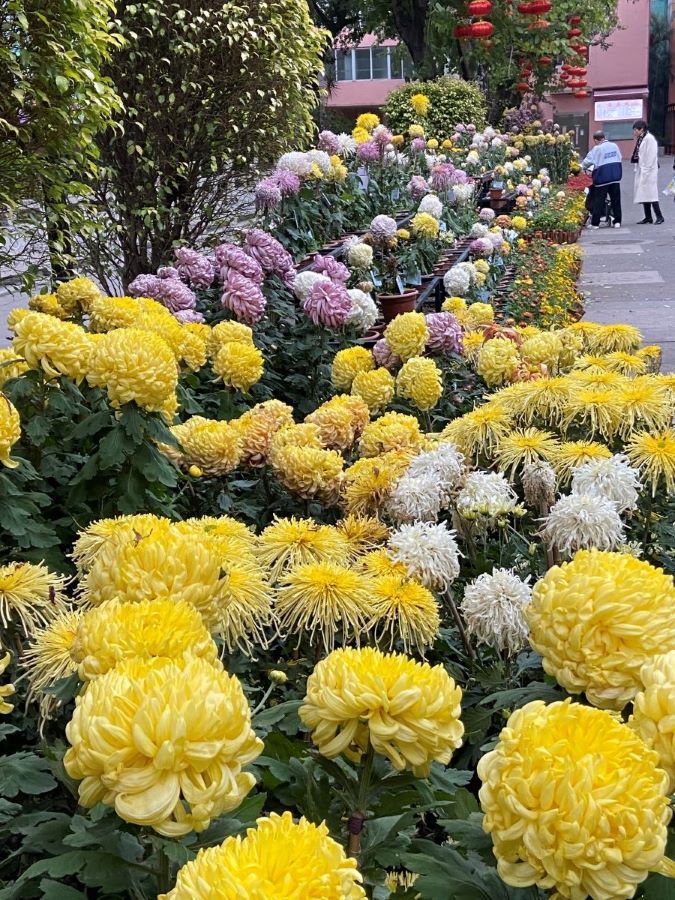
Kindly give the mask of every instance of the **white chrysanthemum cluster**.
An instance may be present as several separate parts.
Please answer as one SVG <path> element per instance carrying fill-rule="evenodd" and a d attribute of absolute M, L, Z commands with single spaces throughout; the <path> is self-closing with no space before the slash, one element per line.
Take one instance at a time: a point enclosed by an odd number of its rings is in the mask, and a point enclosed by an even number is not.
<path fill-rule="evenodd" d="M 311 173 L 312 161 L 308 154 L 298 151 L 293 151 L 282 155 L 277 162 L 277 169 L 289 170 L 301 178 L 306 177 Z"/>
<path fill-rule="evenodd" d="M 373 247 L 360 241 L 358 241 L 349 246 L 347 253 L 347 261 L 350 267 L 358 269 L 368 269 L 372 266 L 373 260 Z"/>
<path fill-rule="evenodd" d="M 481 575 L 465 587 L 464 594 L 460 607 L 464 617 L 469 635 L 475 637 L 478 641 L 510 655 L 517 653 L 527 644 L 528 628 L 522 612 L 531 600 L 532 591 L 528 583 L 520 579 L 512 570 L 497 568 L 490 574 L 486 573 Z"/>
<path fill-rule="evenodd" d="M 639 478 L 639 472 L 631 466 L 626 455 L 616 454 L 610 458 L 593 460 L 573 470 L 572 485 L 572 493 L 604 497 L 615 504 L 619 513 L 636 509 L 642 485 Z"/>
<path fill-rule="evenodd" d="M 486 237 L 489 233 L 489 227 L 485 224 L 481 222 L 476 222 L 471 228 L 470 233 L 470 237 L 475 239 L 477 238 Z"/>
<path fill-rule="evenodd" d="M 327 152 L 317 149 L 312 149 L 307 152 L 307 156 L 313 164 L 317 165 L 323 174 L 330 174 L 332 170 L 332 166 L 329 154 Z"/>
<path fill-rule="evenodd" d="M 488 520 L 495 520 L 512 512 L 517 508 L 517 495 L 503 474 L 491 472 L 473 472 L 467 476 L 456 500 L 457 511 L 461 517 L 469 520 L 481 517 Z"/>
<path fill-rule="evenodd" d="M 350 289 L 348 292 L 352 302 L 352 307 L 347 319 L 348 324 L 352 324 L 364 333 L 373 327 L 377 320 L 379 315 L 378 309 L 374 301 L 370 295 L 359 289 Z"/>
<path fill-rule="evenodd" d="M 305 300 L 313 286 L 318 283 L 331 283 L 330 278 L 320 273 L 309 271 L 303 271 L 296 274 L 293 284 L 293 290 L 298 300 L 302 302 Z"/>
<path fill-rule="evenodd" d="M 471 281 L 469 273 L 455 265 L 444 276 L 443 281 L 445 290 L 448 296 L 464 297 L 468 292 L 471 285 Z"/>
<path fill-rule="evenodd" d="M 415 578 L 430 590 L 442 592 L 447 590 L 459 574 L 460 568 L 459 560 L 460 552 L 453 532 L 444 524 L 437 524 L 426 522 L 417 522 L 413 524 L 402 525 L 390 535 L 387 546 L 391 558 L 405 565 L 411 577 Z"/>
<path fill-rule="evenodd" d="M 417 212 L 430 214 L 435 219 L 440 220 L 443 210 L 443 205 L 439 198 L 433 194 L 428 194 L 420 201 Z"/>
<path fill-rule="evenodd" d="M 456 203 L 462 206 L 467 204 L 473 197 L 475 189 L 474 185 L 470 182 L 465 184 L 458 184 L 453 186 L 453 191 Z"/>
<path fill-rule="evenodd" d="M 544 522 L 542 533 L 548 543 L 562 553 L 572 554 L 581 549 L 613 550 L 623 542 L 624 526 L 614 502 L 600 495 L 572 494 L 561 498 L 554 504 Z"/>
<path fill-rule="evenodd" d="M 466 462 L 460 451 L 452 443 L 445 443 L 433 450 L 421 453 L 412 460 L 405 473 L 392 490 L 387 502 L 387 512 L 396 522 L 436 521 L 441 510 L 449 506 L 452 496 L 462 477 Z"/>

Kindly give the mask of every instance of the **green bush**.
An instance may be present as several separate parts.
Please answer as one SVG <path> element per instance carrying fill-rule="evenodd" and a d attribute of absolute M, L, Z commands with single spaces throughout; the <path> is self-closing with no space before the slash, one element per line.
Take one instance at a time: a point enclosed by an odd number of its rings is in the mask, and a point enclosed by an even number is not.
<path fill-rule="evenodd" d="M 428 135 L 441 139 L 451 136 L 457 123 L 473 123 L 479 128 L 485 127 L 486 119 L 486 104 L 484 95 L 478 86 L 474 83 L 447 77 L 443 77 L 434 81 L 424 82 L 413 82 L 391 92 L 388 96 L 384 109 L 384 114 L 389 127 L 396 133 L 403 133 L 412 123 L 424 121 Z M 422 121 L 414 111 L 410 103 L 410 98 L 417 93 L 425 94 L 431 100 L 427 116 Z"/>

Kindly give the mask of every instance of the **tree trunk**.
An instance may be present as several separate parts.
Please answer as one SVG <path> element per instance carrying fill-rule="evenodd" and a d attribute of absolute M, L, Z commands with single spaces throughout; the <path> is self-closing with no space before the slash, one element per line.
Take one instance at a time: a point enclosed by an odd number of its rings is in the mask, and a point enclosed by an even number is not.
<path fill-rule="evenodd" d="M 429 0 L 392 0 L 392 15 L 398 33 L 409 51 L 415 68 L 422 71 L 430 62 L 427 57 L 428 51 L 428 43 L 427 22 L 429 14 Z"/>

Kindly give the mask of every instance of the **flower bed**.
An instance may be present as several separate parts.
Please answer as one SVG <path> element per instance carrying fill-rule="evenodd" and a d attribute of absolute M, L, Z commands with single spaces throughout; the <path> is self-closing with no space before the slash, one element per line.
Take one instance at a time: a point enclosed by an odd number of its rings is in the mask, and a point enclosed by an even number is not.
<path fill-rule="evenodd" d="M 0 353 L 0 614 L 3 625 L 0 698 L 0 829 L 6 845 L 0 888 L 6 897 L 322 897 L 518 898 L 667 896 L 669 799 L 675 777 L 672 718 L 675 657 L 673 376 L 658 374 L 659 349 L 644 346 L 636 328 L 579 321 L 576 249 L 521 238 L 546 195 L 529 179 L 520 216 L 462 210 L 470 257 L 445 271 L 443 309 L 401 314 L 384 324 L 370 284 L 442 260 L 441 222 L 458 211 L 440 192 L 419 195 L 404 235 L 386 204 L 347 224 L 362 237 L 343 246 L 342 261 L 320 253 L 303 272 L 296 265 L 308 248 L 285 246 L 260 227 L 205 254 L 182 248 L 171 265 L 138 279 L 127 298 L 104 298 L 89 280 L 76 278 L 10 315 L 14 344 Z"/>

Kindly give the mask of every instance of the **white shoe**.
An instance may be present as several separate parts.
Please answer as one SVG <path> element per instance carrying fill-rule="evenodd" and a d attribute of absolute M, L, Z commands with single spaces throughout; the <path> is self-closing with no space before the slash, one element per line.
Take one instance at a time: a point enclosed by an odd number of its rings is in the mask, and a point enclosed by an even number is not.
<path fill-rule="evenodd" d="M 599 230 L 599 226 L 595 226 L 591 225 L 590 228 L 592 230 Z"/>
<path fill-rule="evenodd" d="M 615 223 L 613 227 L 619 229 L 621 228 L 621 223 Z"/>

